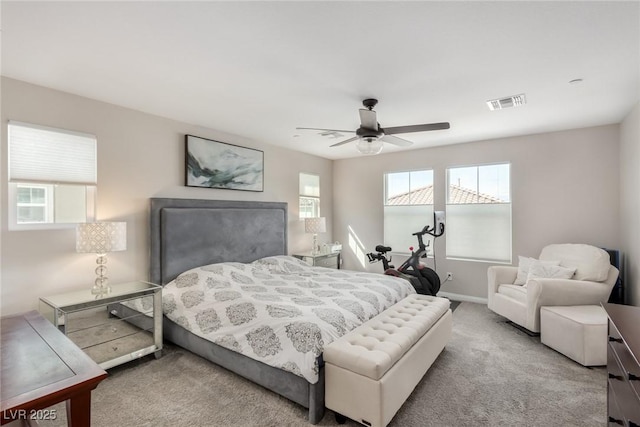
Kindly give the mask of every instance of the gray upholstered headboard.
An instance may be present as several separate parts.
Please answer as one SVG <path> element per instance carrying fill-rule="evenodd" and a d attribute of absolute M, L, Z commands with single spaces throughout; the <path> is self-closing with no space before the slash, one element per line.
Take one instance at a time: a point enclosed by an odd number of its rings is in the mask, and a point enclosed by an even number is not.
<path fill-rule="evenodd" d="M 213 263 L 230 261 L 241 262 L 251 262 L 262 257 L 287 254 L 287 204 L 279 202 L 263 202 L 160 198 L 152 198 L 150 214 L 150 282 L 165 285 L 181 273 L 192 268 Z"/>

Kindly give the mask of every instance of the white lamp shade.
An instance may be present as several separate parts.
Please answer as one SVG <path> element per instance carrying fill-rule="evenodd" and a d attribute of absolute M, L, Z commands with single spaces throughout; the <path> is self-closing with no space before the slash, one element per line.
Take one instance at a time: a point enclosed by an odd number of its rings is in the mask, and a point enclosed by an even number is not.
<path fill-rule="evenodd" d="M 82 253 L 91 253 L 104 254 L 110 252 L 126 250 L 126 222 L 95 222 L 91 223 L 81 223 L 76 226 L 76 251 Z"/>
<path fill-rule="evenodd" d="M 316 217 L 312 218 L 305 218 L 305 233 L 322 233 L 326 232 L 326 222 L 325 217 Z"/>

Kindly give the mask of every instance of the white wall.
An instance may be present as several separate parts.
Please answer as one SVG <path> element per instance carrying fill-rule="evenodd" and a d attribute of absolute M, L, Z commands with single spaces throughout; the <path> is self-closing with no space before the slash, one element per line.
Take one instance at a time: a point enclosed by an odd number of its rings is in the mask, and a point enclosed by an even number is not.
<path fill-rule="evenodd" d="M 434 148 L 334 161 L 334 236 L 342 242 L 349 242 L 351 230 L 364 247 L 365 252 L 372 251 L 376 244 L 383 244 L 383 173 L 388 172 L 433 168 L 434 172 L 435 196 L 435 210 L 445 210 L 445 171 L 448 166 L 470 165 L 511 161 L 513 248 L 513 259 L 516 266 L 518 255 L 537 257 L 545 244 L 567 242 L 586 243 L 602 247 L 620 248 L 618 219 L 619 215 L 618 173 L 619 155 L 619 125 L 610 125 L 591 128 L 438 147 Z M 437 270 L 442 279 L 447 272 L 453 272 L 454 281 L 443 283 L 440 291 L 481 299 L 487 298 L 486 271 L 489 263 L 449 260 L 445 259 L 445 237 L 435 240 Z M 381 271 L 381 264 L 361 266 L 352 247 L 345 243 L 343 253 L 345 268 Z"/>
<path fill-rule="evenodd" d="M 2 77 L 1 111 L 2 115 L 2 159 L 6 159 L 7 151 L 6 136 L 8 119 L 95 134 L 98 140 L 98 185 L 97 220 L 127 221 L 127 251 L 109 254 L 109 275 L 111 283 L 148 279 L 148 205 L 150 197 L 168 197 L 288 202 L 289 208 L 289 253 L 310 249 L 311 236 L 304 234 L 304 226 L 298 218 L 298 174 L 303 171 L 321 176 L 321 212 L 332 212 L 332 161 L 205 128 L 142 113 L 120 107 Z M 37 308 L 38 297 L 90 286 L 94 279 L 95 255 L 75 253 L 75 229 L 39 231 L 7 231 L 7 174 L 2 173 L 1 189 L 2 249 L 0 289 L 0 312 L 5 315 Z M 187 133 L 224 142 L 263 150 L 265 161 L 264 192 L 252 192 L 184 187 L 184 137 Z M 327 221 L 327 232 L 319 236 L 320 242 L 333 241 L 331 217 Z"/>
<path fill-rule="evenodd" d="M 621 236 L 621 246 L 623 257 L 623 266 L 626 303 L 640 306 L 640 175 L 640 104 L 637 104 L 624 120 L 621 125 L 620 150 L 620 176 L 621 209 L 620 227 L 623 232 Z"/>

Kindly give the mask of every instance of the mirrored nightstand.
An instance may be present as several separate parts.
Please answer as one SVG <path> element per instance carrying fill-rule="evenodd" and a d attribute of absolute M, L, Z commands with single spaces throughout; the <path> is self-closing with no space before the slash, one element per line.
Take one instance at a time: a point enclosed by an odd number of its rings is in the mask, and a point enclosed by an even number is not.
<path fill-rule="evenodd" d="M 162 287 L 151 283 L 143 282 L 132 282 L 121 284 L 111 285 L 111 292 L 103 295 L 93 295 L 90 288 L 40 298 L 39 307 L 40 313 L 51 322 L 104 369 L 108 368 L 154 353 L 157 359 L 161 354 L 162 346 Z"/>

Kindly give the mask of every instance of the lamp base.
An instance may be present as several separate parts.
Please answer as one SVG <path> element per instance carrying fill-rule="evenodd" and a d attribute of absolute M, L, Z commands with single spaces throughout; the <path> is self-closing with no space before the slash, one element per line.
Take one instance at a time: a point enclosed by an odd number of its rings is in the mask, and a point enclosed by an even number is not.
<path fill-rule="evenodd" d="M 91 289 L 91 293 L 94 295 L 104 295 L 108 294 L 112 291 L 111 290 L 110 286 L 106 285 L 101 285 L 95 284 Z"/>
<path fill-rule="evenodd" d="M 96 261 L 97 266 L 95 270 L 97 277 L 95 280 L 94 285 L 91 289 L 91 293 L 94 295 L 103 295 L 107 294 L 111 292 L 111 288 L 108 284 L 107 269 L 107 259 L 106 254 L 98 254 Z"/>

